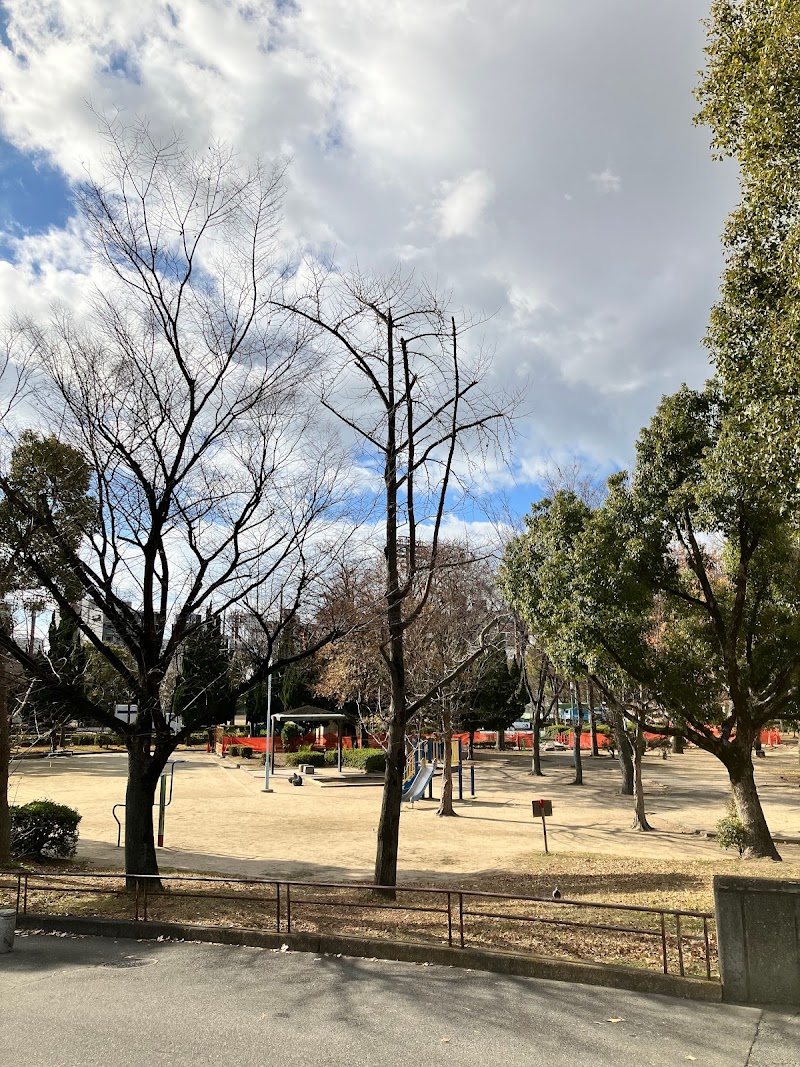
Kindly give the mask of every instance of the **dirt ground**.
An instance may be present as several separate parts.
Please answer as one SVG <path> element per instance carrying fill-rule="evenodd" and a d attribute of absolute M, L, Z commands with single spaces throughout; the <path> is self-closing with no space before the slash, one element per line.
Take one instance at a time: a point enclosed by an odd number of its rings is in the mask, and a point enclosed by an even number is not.
<path fill-rule="evenodd" d="M 479 752 L 476 764 L 476 796 L 455 804 L 459 818 L 437 818 L 435 801 L 426 800 L 403 808 L 399 860 L 402 881 L 419 884 L 451 875 L 533 871 L 543 860 L 541 824 L 532 820 L 531 799 L 542 796 L 553 801 L 553 817 L 548 821 L 549 865 L 559 856 L 615 856 L 655 862 L 708 861 L 721 870 L 736 870 L 740 861 L 705 836 L 724 813 L 728 789 L 724 767 L 711 757 L 694 749 L 666 760 L 648 754 L 645 763 L 646 806 L 655 832 L 646 834 L 631 830 L 631 799 L 619 796 L 618 764 L 607 756 L 584 759 L 585 786 L 574 787 L 569 753 L 545 753 L 545 779 L 532 778 L 528 754 Z M 338 777 L 335 771 L 322 771 L 299 787 L 290 786 L 285 770 L 272 777 L 273 793 L 263 793 L 263 767 L 194 752 L 180 752 L 183 763 L 175 768 L 174 800 L 166 813 L 166 847 L 159 851 L 162 869 L 287 878 L 350 879 L 371 873 L 381 794 L 380 786 L 325 787 L 319 783 Z M 82 815 L 78 859 L 110 870 L 120 866 L 122 854 L 116 847 L 117 827 L 111 815 L 111 806 L 124 801 L 126 757 L 119 754 L 87 754 L 66 758 L 25 761 L 16 765 L 10 786 L 12 804 L 46 797 L 75 807 Z M 779 845 L 786 873 L 800 863 L 800 800 L 796 745 L 786 744 L 757 762 L 757 783 L 773 836 L 790 840 Z M 765 861 L 747 864 L 748 873 L 777 873 L 779 866 Z"/>

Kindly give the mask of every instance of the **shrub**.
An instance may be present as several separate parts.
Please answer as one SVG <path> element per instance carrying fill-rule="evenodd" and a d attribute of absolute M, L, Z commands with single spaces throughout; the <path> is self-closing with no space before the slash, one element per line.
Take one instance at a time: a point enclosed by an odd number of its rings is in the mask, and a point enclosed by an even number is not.
<path fill-rule="evenodd" d="M 297 740 L 303 736 L 303 732 L 296 722 L 289 721 L 284 724 L 281 730 L 280 734 L 284 749 L 284 751 L 288 751 L 292 744 Z"/>
<path fill-rule="evenodd" d="M 16 857 L 68 858 L 75 855 L 78 837 L 78 827 L 81 817 L 74 809 L 45 799 L 10 808 L 11 824 L 11 852 Z"/>
<path fill-rule="evenodd" d="M 359 768 L 370 774 L 385 771 L 385 754 L 382 749 L 372 748 L 356 748 L 343 750 L 343 762 L 346 766 Z"/>
<path fill-rule="evenodd" d="M 253 748 L 245 745 L 240 747 L 240 757 L 247 759 L 251 759 L 253 755 Z"/>
<path fill-rule="evenodd" d="M 717 823 L 716 829 L 718 842 L 721 848 L 725 849 L 736 848 L 741 858 L 748 844 L 748 837 L 746 829 L 739 817 L 735 815 L 727 815 Z"/>
<path fill-rule="evenodd" d="M 207 730 L 202 732 L 196 732 L 189 735 L 186 742 L 187 746 L 198 745 L 205 745 L 208 740 Z"/>
<path fill-rule="evenodd" d="M 227 755 L 237 758 L 242 757 L 242 752 L 243 746 L 237 744 L 233 745 L 227 745 Z"/>
<path fill-rule="evenodd" d="M 304 763 L 310 764 L 316 768 L 320 768 L 324 766 L 326 762 L 326 753 L 312 750 L 305 748 L 292 753 L 286 753 L 284 760 L 286 766 L 297 766 Z"/>

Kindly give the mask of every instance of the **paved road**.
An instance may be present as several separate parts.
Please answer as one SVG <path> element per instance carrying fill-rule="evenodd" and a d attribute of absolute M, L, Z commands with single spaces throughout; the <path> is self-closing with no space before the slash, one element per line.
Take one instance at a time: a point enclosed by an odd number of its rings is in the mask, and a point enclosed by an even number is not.
<path fill-rule="evenodd" d="M 212 945 L 32 935 L 18 936 L 14 952 L 0 957 L 0 1067 L 155 1067 L 202 1067 L 389 1067 L 393 1065 L 479 1067 L 671 1067 L 693 1063 L 700 1067 L 796 1067 L 800 1062 L 800 1015 L 688 1002 L 638 994 L 444 968 Z"/>

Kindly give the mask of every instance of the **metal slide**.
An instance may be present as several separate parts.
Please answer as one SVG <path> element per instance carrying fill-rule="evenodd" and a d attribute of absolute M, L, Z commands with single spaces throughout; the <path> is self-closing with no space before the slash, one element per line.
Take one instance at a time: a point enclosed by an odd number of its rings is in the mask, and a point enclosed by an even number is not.
<path fill-rule="evenodd" d="M 402 801 L 413 803 L 416 800 L 421 799 L 431 780 L 436 770 L 436 762 L 429 764 L 425 764 L 421 766 L 409 789 L 401 797 Z"/>

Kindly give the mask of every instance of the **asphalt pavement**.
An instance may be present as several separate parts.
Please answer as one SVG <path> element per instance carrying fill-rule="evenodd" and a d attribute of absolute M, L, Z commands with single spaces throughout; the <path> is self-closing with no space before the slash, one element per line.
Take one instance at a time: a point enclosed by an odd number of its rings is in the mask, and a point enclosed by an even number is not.
<path fill-rule="evenodd" d="M 439 967 L 194 943 L 18 933 L 13 953 L 0 956 L 0 1067 L 203 1067 L 352 1067 L 454 1065 L 461 1067 L 615 1067 L 798 1067 L 800 1063 L 800 1013 L 691 1002 L 657 996 Z"/>

